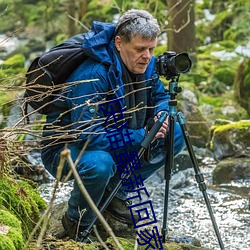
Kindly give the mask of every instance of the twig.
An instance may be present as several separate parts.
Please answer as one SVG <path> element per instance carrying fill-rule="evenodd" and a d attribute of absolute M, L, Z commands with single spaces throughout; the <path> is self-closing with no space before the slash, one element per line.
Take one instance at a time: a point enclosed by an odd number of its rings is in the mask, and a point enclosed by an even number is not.
<path fill-rule="evenodd" d="M 123 250 L 123 248 L 120 244 L 113 232 L 111 228 L 106 221 L 96 206 L 85 187 L 76 169 L 73 161 L 71 157 L 70 150 L 68 149 L 64 149 L 61 153 L 61 158 L 66 158 L 73 173 L 74 178 L 77 183 L 80 190 L 84 196 L 90 207 L 95 213 L 107 232 L 113 238 L 115 245 L 119 248 L 117 249 Z"/>
<path fill-rule="evenodd" d="M 138 248 L 137 236 L 136 235 L 135 241 L 134 250 L 137 250 Z"/>
<path fill-rule="evenodd" d="M 79 26 L 81 26 L 85 29 L 87 30 L 85 31 L 89 31 L 89 28 L 87 27 L 81 22 L 72 16 L 68 14 L 68 17 L 73 20 L 77 23 L 81 25 Z"/>
<path fill-rule="evenodd" d="M 109 250 L 108 246 L 107 246 L 100 236 L 96 227 L 96 225 L 94 225 L 93 228 L 94 232 L 102 246 L 107 250 Z"/>

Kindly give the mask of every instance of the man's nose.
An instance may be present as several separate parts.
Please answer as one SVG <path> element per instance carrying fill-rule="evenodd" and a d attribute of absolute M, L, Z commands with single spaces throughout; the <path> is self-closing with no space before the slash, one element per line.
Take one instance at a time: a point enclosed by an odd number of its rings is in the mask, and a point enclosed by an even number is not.
<path fill-rule="evenodd" d="M 142 56 L 144 59 L 150 59 L 151 58 L 151 54 L 149 50 L 145 50 Z"/>

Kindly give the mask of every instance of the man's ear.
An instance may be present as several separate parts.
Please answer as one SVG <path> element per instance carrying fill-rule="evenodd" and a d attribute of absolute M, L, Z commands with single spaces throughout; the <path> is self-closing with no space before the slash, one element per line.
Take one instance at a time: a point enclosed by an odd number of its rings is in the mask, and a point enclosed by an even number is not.
<path fill-rule="evenodd" d="M 115 45 L 117 50 L 120 51 L 121 44 L 122 42 L 120 36 L 116 36 L 115 39 Z"/>

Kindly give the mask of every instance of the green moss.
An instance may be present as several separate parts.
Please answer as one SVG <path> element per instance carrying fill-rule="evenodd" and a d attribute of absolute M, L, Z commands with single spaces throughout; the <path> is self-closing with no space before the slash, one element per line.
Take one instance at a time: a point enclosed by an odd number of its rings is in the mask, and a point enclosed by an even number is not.
<path fill-rule="evenodd" d="M 4 69 L 8 69 L 12 67 L 19 68 L 23 68 L 25 63 L 25 58 L 23 54 L 18 54 L 14 55 L 3 62 L 2 67 L 3 71 Z"/>
<path fill-rule="evenodd" d="M 235 79 L 235 86 L 234 84 L 235 90 L 235 95 L 237 99 L 241 106 L 247 110 L 249 116 L 250 114 L 250 104 L 249 100 L 250 88 L 250 60 L 249 58 L 245 58 L 238 68 L 237 73 L 237 75 Z"/>
<path fill-rule="evenodd" d="M 24 240 L 22 235 L 22 231 L 20 230 L 21 231 L 16 231 L 16 229 L 12 228 L 11 228 L 7 236 L 11 239 L 14 245 L 17 250 L 22 248 L 22 247 L 24 244 Z"/>
<path fill-rule="evenodd" d="M 221 125 L 215 126 L 214 133 L 218 133 L 227 131 L 233 129 L 241 130 L 242 129 L 249 128 L 250 126 L 250 121 L 238 121 L 240 122 L 230 123 L 225 125 Z"/>
<path fill-rule="evenodd" d="M 2 209 L 0 209 L 0 221 L 4 224 L 11 227 L 16 228 L 16 229 L 21 230 L 21 225 L 20 221 L 15 217 L 17 216 L 15 216 L 6 210 Z"/>
<path fill-rule="evenodd" d="M 214 97 L 207 95 L 201 95 L 199 98 L 200 103 L 204 103 L 212 105 L 212 106 L 221 108 L 221 107 L 224 102 L 224 101 L 223 97 L 219 96 L 218 97 Z"/>
<path fill-rule="evenodd" d="M 23 237 L 22 234 L 21 224 L 19 220 L 12 214 L 9 211 L 2 209 L 0 211 L 0 224 L 10 227 L 8 230 L 8 233 L 5 235 L 0 235 L 5 237 L 0 237 L 0 249 L 21 249 L 24 243 Z"/>
<path fill-rule="evenodd" d="M 41 198 L 37 191 L 28 183 L 22 180 L 15 180 L 8 176 L 3 176 L 5 177 L 0 179 L 0 206 L 4 207 L 13 213 L 21 222 L 23 232 L 25 239 L 33 229 L 35 224 L 39 219 L 41 214 L 40 212 L 45 209 L 46 205 L 45 201 Z"/>
<path fill-rule="evenodd" d="M 222 143 L 224 143 L 228 145 L 228 146 L 232 148 L 235 146 L 229 141 L 224 141 L 230 139 L 230 137 L 226 136 L 225 135 L 234 131 L 235 137 L 237 140 L 238 141 L 245 142 L 246 140 L 246 144 L 250 139 L 250 133 L 245 133 L 245 131 L 249 130 L 250 126 L 250 120 L 241 120 L 243 121 L 233 122 L 223 125 L 215 125 L 211 127 L 210 132 L 210 142 L 209 146 L 212 151 L 214 147 L 213 143 L 215 139 L 215 137 Z"/>
<path fill-rule="evenodd" d="M 0 249 L 7 250 L 16 250 L 15 246 L 12 240 L 6 235 L 1 235 L 0 233 Z"/>
<path fill-rule="evenodd" d="M 214 72 L 214 79 L 216 79 L 221 82 L 229 86 L 232 86 L 234 82 L 235 74 L 235 70 L 233 69 L 231 69 L 227 67 L 223 67 L 216 69 Z"/>

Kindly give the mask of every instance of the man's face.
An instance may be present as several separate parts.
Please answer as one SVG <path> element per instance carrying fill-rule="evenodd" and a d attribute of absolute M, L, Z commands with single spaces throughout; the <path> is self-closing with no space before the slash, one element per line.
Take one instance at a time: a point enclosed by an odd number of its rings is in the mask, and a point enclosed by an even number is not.
<path fill-rule="evenodd" d="M 115 39 L 115 45 L 120 54 L 122 60 L 130 72 L 134 73 L 135 74 L 142 74 L 145 72 L 153 54 L 154 48 L 155 48 L 157 43 L 157 39 L 152 40 L 148 40 L 144 39 L 139 35 L 137 35 L 128 43 L 124 43 L 121 38 L 122 37 L 116 36 Z"/>

